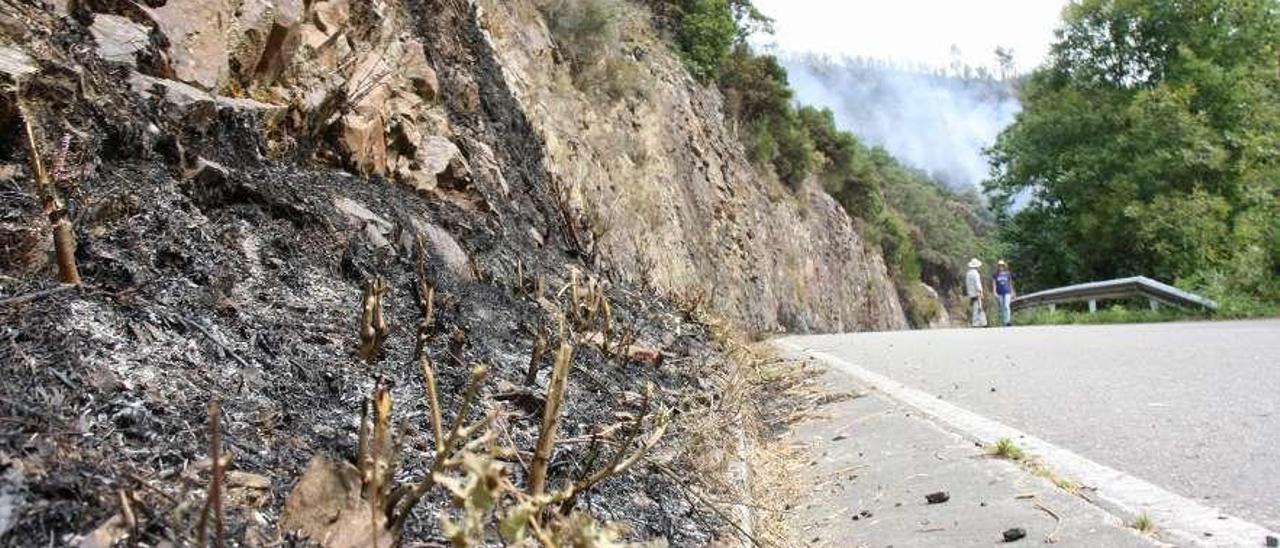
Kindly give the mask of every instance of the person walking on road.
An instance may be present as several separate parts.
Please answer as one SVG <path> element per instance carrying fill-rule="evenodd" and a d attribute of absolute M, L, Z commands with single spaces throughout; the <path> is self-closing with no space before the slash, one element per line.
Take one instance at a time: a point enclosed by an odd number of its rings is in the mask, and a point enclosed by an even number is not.
<path fill-rule="evenodd" d="M 1013 321 L 1012 317 L 1011 302 L 1016 295 L 1013 279 L 1014 277 L 1005 260 L 999 260 L 997 263 L 996 271 L 993 275 L 992 282 L 992 289 L 997 298 L 1001 313 L 1001 317 L 1004 326 L 1011 326 Z"/>
<path fill-rule="evenodd" d="M 966 274 L 966 294 L 970 300 L 971 316 L 971 327 L 987 327 L 987 320 L 983 304 L 984 290 L 981 275 L 978 270 L 983 264 L 979 259 L 973 258 L 968 264 L 968 270 Z"/>

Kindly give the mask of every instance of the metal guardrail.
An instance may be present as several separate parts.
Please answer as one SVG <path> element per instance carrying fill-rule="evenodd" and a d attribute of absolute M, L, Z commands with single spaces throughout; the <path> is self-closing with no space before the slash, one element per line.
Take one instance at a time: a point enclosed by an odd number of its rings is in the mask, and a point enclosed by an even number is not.
<path fill-rule="evenodd" d="M 1139 297 L 1146 297 L 1153 310 L 1162 305 L 1185 307 L 1201 307 L 1213 310 L 1218 308 L 1217 303 L 1211 300 L 1145 277 L 1140 276 L 1128 278 L 1080 284 L 1041 291 L 1018 297 L 1012 301 L 1011 306 L 1014 310 L 1040 306 L 1053 306 L 1063 303 L 1088 301 L 1091 312 L 1096 311 L 1098 301 L 1103 300 Z"/>

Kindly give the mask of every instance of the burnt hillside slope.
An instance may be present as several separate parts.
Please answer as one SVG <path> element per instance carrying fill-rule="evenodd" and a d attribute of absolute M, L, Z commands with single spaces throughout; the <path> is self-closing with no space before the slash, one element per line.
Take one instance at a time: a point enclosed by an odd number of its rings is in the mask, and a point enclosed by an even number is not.
<path fill-rule="evenodd" d="M 468 460 L 449 469 L 502 483 L 500 513 L 518 508 L 540 455 L 537 449 L 560 341 L 575 347 L 558 438 L 546 468 L 553 489 L 583 481 L 611 455 L 645 450 L 650 434 L 664 433 L 642 462 L 558 504 L 622 526 L 623 538 L 696 546 L 736 534 L 731 518 L 696 494 L 735 500 L 743 487 L 726 480 L 739 455 L 740 414 L 720 403 L 734 370 L 702 318 L 710 311 L 753 329 L 840 329 L 901 327 L 902 315 L 876 251 L 861 245 L 848 218 L 819 193 L 806 205 L 770 201 L 717 116 L 715 93 L 696 86 L 656 40 L 648 38 L 661 87 L 630 104 L 604 103 L 553 86 L 558 68 L 541 14 L 526 2 L 284 0 L 129 2 L 0 0 L 0 322 L 0 544 L 181 543 L 212 529 L 200 516 L 225 514 L 226 536 L 246 545 L 298 541 L 299 523 L 324 531 L 329 501 L 337 514 L 387 499 L 382 487 L 355 489 L 337 480 L 371 454 L 381 459 L 372 469 L 394 486 L 422 482 L 437 461 L 421 357 L 434 367 L 444 422 L 453 425 L 495 414 Z M 468 535 L 442 526 L 441 511 L 458 518 L 446 489 L 435 489 L 399 529 L 372 521 L 390 540 L 436 543 Z M 72 227 L 81 287 L 60 288 L 49 206 L 31 162 L 34 151 Z M 646 127 L 645 166 L 628 168 L 566 114 L 575 109 L 583 125 Z M 359 357 L 371 281 L 387 285 L 379 304 L 388 329 L 371 359 Z M 361 434 L 366 402 L 377 389 L 389 390 L 394 433 Z M 290 495 L 313 476 L 337 493 L 331 498 Z M 473 402 L 464 393 L 477 363 L 489 372 Z M 566 518 L 546 534 L 586 534 L 590 527 Z M 311 475 L 322 455 L 340 463 L 332 474 Z M 514 29 L 542 34 L 522 51 Z M 209 402 L 219 402 L 217 436 L 210 435 Z M 231 460 L 212 462 L 211 437 Z M 225 512 L 204 511 L 219 489 Z M 708 422 L 728 428 L 706 436 Z"/>

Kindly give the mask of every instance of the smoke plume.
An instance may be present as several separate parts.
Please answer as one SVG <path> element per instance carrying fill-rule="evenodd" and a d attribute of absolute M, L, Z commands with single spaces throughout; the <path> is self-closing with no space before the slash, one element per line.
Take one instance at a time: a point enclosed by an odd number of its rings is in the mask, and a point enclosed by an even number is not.
<path fill-rule="evenodd" d="M 825 57 L 784 55 L 778 58 L 789 71 L 790 81 L 800 103 L 830 108 L 841 128 L 850 131 L 869 144 L 881 146 L 906 164 L 924 171 L 957 191 L 975 186 L 988 176 L 988 164 L 982 150 L 993 144 L 1000 131 L 1012 122 L 1020 107 L 1010 82 L 998 79 L 981 69 L 958 67 L 945 71 L 900 66 L 861 58 L 846 58 L 835 61 Z"/>

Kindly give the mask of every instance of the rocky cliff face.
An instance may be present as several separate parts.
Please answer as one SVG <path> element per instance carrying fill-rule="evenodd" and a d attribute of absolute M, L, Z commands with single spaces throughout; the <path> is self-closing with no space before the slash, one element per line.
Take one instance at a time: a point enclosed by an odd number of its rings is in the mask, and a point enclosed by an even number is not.
<path fill-rule="evenodd" d="M 651 28 L 649 13 L 624 4 L 619 51 L 633 67 L 633 72 L 618 70 L 604 78 L 627 79 L 636 92 L 619 97 L 577 89 L 544 15 L 532 1 L 480 1 L 479 24 L 499 60 L 504 80 L 545 146 L 548 175 L 566 193 L 573 208 L 584 212 L 599 236 L 596 243 L 605 259 L 628 277 L 644 281 L 674 296 L 706 299 L 719 313 L 759 330 L 840 331 L 898 329 L 907 327 L 898 298 L 879 252 L 859 235 L 849 218 L 829 196 L 809 189 L 796 197 L 752 169 L 722 113 L 721 96 L 713 89 L 696 83 Z"/>

